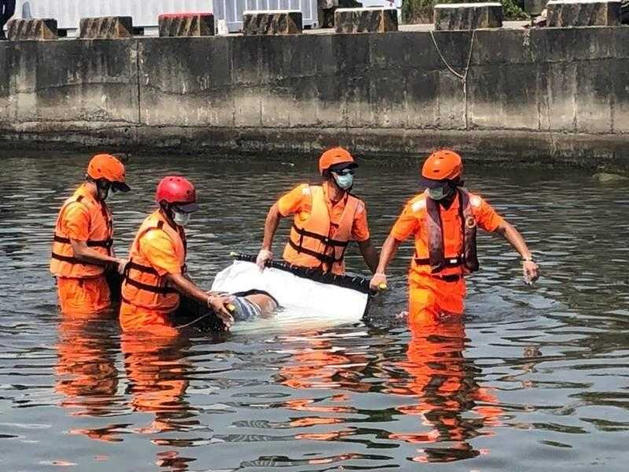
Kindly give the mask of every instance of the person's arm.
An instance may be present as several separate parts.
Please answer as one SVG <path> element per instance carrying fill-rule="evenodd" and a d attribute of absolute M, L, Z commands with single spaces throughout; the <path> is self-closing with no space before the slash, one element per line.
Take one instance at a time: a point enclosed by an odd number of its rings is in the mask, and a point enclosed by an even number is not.
<path fill-rule="evenodd" d="M 366 239 L 368 240 L 357 242 L 362 256 L 372 273 L 375 273 L 379 261 L 378 257 L 378 253 L 375 247 L 371 241 L 371 239 Z"/>
<path fill-rule="evenodd" d="M 74 256 L 75 257 L 82 262 L 104 266 L 115 266 L 118 272 L 122 273 L 127 261 L 101 253 L 89 247 L 86 242 L 70 238 L 70 240 Z"/>
<path fill-rule="evenodd" d="M 496 232 L 502 235 L 520 255 L 522 257 L 525 280 L 531 282 L 537 280 L 539 277 L 539 269 L 537 264 L 533 261 L 531 253 L 523 237 L 516 228 L 505 220 L 503 220 L 497 229 Z"/>
<path fill-rule="evenodd" d="M 370 282 L 370 286 L 372 290 L 379 290 L 384 285 L 385 287 L 387 283 L 386 270 L 389 264 L 393 259 L 402 241 L 398 240 L 391 235 L 389 235 L 382 247 L 378 264 L 375 273 Z"/>
<path fill-rule="evenodd" d="M 230 297 L 223 297 L 203 291 L 190 280 L 182 274 L 174 274 L 168 273 L 166 278 L 170 284 L 182 294 L 205 304 L 215 312 L 228 329 L 232 325 L 234 320 L 227 307 L 231 300 Z"/>
<path fill-rule="evenodd" d="M 265 222 L 262 246 L 256 259 L 256 264 L 262 269 L 264 269 L 265 263 L 273 259 L 272 246 L 272 242 L 280 220 L 282 216 L 279 210 L 277 202 L 272 205 L 267 215 Z"/>

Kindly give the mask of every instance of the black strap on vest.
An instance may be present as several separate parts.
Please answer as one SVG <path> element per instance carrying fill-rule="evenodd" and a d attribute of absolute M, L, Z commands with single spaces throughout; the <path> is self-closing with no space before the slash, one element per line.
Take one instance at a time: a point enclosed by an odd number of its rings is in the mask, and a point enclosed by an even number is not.
<path fill-rule="evenodd" d="M 343 257 L 337 259 L 333 256 L 328 255 L 319 253 L 315 251 L 308 249 L 296 244 L 289 238 L 288 242 L 291 247 L 298 252 L 314 257 L 320 261 L 324 264 L 331 264 L 342 261 Z"/>
<path fill-rule="evenodd" d="M 458 267 L 464 263 L 464 256 L 458 256 L 453 258 L 446 258 L 444 267 Z M 416 265 L 430 265 L 430 258 L 420 258 L 416 256 L 414 258 Z"/>
<path fill-rule="evenodd" d="M 66 256 L 62 255 L 52 252 L 51 257 L 54 259 L 65 262 L 73 264 L 92 265 L 97 265 L 83 262 L 76 258 L 72 256 Z"/>
<path fill-rule="evenodd" d="M 125 282 L 132 286 L 133 286 L 142 290 L 148 291 L 153 293 L 164 294 L 178 293 L 177 290 L 170 287 L 164 287 L 149 285 L 135 280 L 125 276 Z"/>
<path fill-rule="evenodd" d="M 340 241 L 317 233 L 311 232 L 305 229 L 299 227 L 293 223 L 293 228 L 300 236 L 304 236 L 319 240 L 328 246 L 332 246 L 345 247 L 349 244 L 349 241 Z"/>
<path fill-rule="evenodd" d="M 100 247 L 108 249 L 112 247 L 114 239 L 110 238 L 105 240 L 87 240 L 85 244 L 89 247 Z M 55 234 L 53 240 L 60 243 L 67 244 L 71 244 L 70 238 L 63 237 Z"/>
<path fill-rule="evenodd" d="M 153 275 L 159 276 L 158 272 L 153 268 L 149 266 L 145 266 L 134 262 L 130 260 L 126 266 L 126 273 L 131 270 L 135 270 L 146 273 L 149 273 Z"/>

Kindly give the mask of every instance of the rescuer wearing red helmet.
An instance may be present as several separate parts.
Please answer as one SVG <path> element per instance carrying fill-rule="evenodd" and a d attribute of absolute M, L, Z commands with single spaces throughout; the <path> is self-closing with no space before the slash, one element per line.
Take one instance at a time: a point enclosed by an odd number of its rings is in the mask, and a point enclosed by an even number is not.
<path fill-rule="evenodd" d="M 231 299 L 207 292 L 201 289 L 188 278 L 185 267 L 186 251 L 186 239 L 184 228 L 193 212 L 198 210 L 195 186 L 185 178 L 178 176 L 169 176 L 162 179 L 157 186 L 155 200 L 160 207 L 144 220 L 137 233 L 130 251 L 130 256 L 122 286 L 122 302 L 120 312 L 120 323 L 124 332 L 143 332 L 160 336 L 173 336 L 178 334 L 173 316 L 180 303 L 180 294 L 202 303 L 213 310 L 228 329 L 233 320 L 226 306 Z"/>
<path fill-rule="evenodd" d="M 371 281 L 371 288 L 376 289 L 386 283 L 385 271 L 402 241 L 413 235 L 415 239 L 415 250 L 409 273 L 409 322 L 414 323 L 435 323 L 449 316 L 461 317 L 464 307 L 463 302 L 466 290 L 464 276 L 477 270 L 479 266 L 476 249 L 476 232 L 477 226 L 488 232 L 498 232 L 509 242 L 522 257 L 525 282 L 530 283 L 538 278 L 538 268 L 521 234 L 505 220 L 482 198 L 469 192 L 463 188 L 462 174 L 463 168 L 461 156 L 450 150 L 441 150 L 433 153 L 426 160 L 422 168 L 422 182 L 426 190 L 409 201 L 394 225 L 383 246 L 377 270 Z"/>
<path fill-rule="evenodd" d="M 266 218 L 263 242 L 256 261 L 261 269 L 273 258 L 272 243 L 280 218 L 294 215 L 293 223 L 288 241 L 283 252 L 283 259 L 292 265 L 309 268 L 315 268 L 327 273 L 340 274 L 345 273 L 344 254 L 349 241 L 357 241 L 362 255 L 372 273 L 377 265 L 378 255 L 370 239 L 366 210 L 364 202 L 350 193 L 357 164 L 349 152 L 340 146 L 324 151 L 319 160 L 319 170 L 323 181 L 321 185 L 301 184 L 280 198 L 270 209 Z"/>
<path fill-rule="evenodd" d="M 122 272 L 126 261 L 116 258 L 113 249 L 113 222 L 112 215 L 105 202 L 110 191 L 130 191 L 126 181 L 124 164 L 110 154 L 98 154 L 91 159 L 88 165 L 85 181 L 62 206 L 56 221 L 50 265 L 50 270 L 56 278 L 60 309 L 63 313 L 74 315 L 89 315 L 108 309 L 111 304 L 111 296 L 105 273 L 110 269 Z"/>

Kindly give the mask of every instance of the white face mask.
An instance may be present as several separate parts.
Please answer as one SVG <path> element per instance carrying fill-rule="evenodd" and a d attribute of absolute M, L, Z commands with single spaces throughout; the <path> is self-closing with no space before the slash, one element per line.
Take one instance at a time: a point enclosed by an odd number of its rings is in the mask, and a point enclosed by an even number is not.
<path fill-rule="evenodd" d="M 191 214 L 189 213 L 180 212 L 173 210 L 173 221 L 178 225 L 182 227 L 186 226 L 190 219 Z"/>
<path fill-rule="evenodd" d="M 347 190 L 351 188 L 353 184 L 353 180 L 354 176 L 353 173 L 339 174 L 332 172 L 333 178 L 334 176 L 335 181 L 340 188 L 344 190 Z"/>

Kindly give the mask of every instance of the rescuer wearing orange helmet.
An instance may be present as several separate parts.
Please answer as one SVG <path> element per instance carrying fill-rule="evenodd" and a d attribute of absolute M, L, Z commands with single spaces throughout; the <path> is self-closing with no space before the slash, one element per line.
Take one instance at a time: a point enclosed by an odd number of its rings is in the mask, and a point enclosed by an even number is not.
<path fill-rule="evenodd" d="M 89 162 L 85 181 L 61 207 L 56 223 L 50 265 L 51 272 L 56 277 L 59 302 L 62 312 L 76 315 L 81 314 L 85 315 L 103 311 L 111 305 L 110 292 L 105 273 L 109 268 L 122 272 L 126 261 L 116 258 L 113 249 L 113 224 L 112 215 L 105 202 L 110 191 L 129 192 L 129 187 L 125 182 L 125 168 L 119 160 L 108 154 L 97 154 Z"/>
<path fill-rule="evenodd" d="M 327 273 L 340 274 L 345 273 L 344 254 L 349 241 L 357 241 L 362 255 L 372 272 L 376 269 L 378 254 L 370 239 L 365 205 L 363 201 L 350 193 L 357 164 L 349 152 L 340 146 L 324 151 L 319 160 L 319 171 L 323 180 L 321 185 L 301 184 L 280 198 L 270 209 L 266 218 L 262 247 L 258 254 L 256 262 L 262 269 L 267 261 L 272 259 L 272 241 L 281 218 L 294 215 L 293 223 L 288 241 L 283 252 L 283 259 L 292 265 L 309 268 L 315 268 Z"/>
<path fill-rule="evenodd" d="M 499 232 L 518 252 L 522 258 L 525 281 L 530 283 L 538 278 L 538 268 L 521 234 L 498 214 L 486 201 L 462 188 L 462 158 L 452 150 L 441 150 L 433 153 L 426 160 L 422 168 L 422 181 L 427 190 L 409 201 L 394 225 L 382 248 L 379 263 L 371 282 L 371 288 L 376 289 L 386 283 L 385 271 L 402 241 L 414 234 L 415 240 L 415 252 L 409 272 L 409 322 L 432 323 L 452 315 L 462 315 L 464 306 L 463 301 L 466 292 L 464 276 L 479 269 L 476 248 L 476 232 L 477 226 L 489 232 Z"/>
<path fill-rule="evenodd" d="M 127 265 L 122 287 L 122 302 L 120 310 L 120 323 L 124 332 L 143 332 L 160 336 L 172 336 L 178 334 L 174 315 L 180 303 L 180 293 L 211 308 L 228 328 L 234 320 L 225 306 L 231 299 L 215 294 L 206 292 L 201 289 L 188 278 L 185 267 L 186 251 L 186 238 L 184 228 L 193 212 L 198 210 L 195 186 L 185 178 L 178 176 L 169 176 L 162 179 L 157 186 L 155 200 L 160 207 L 146 218 L 138 230 L 130 251 L 130 259 Z"/>

